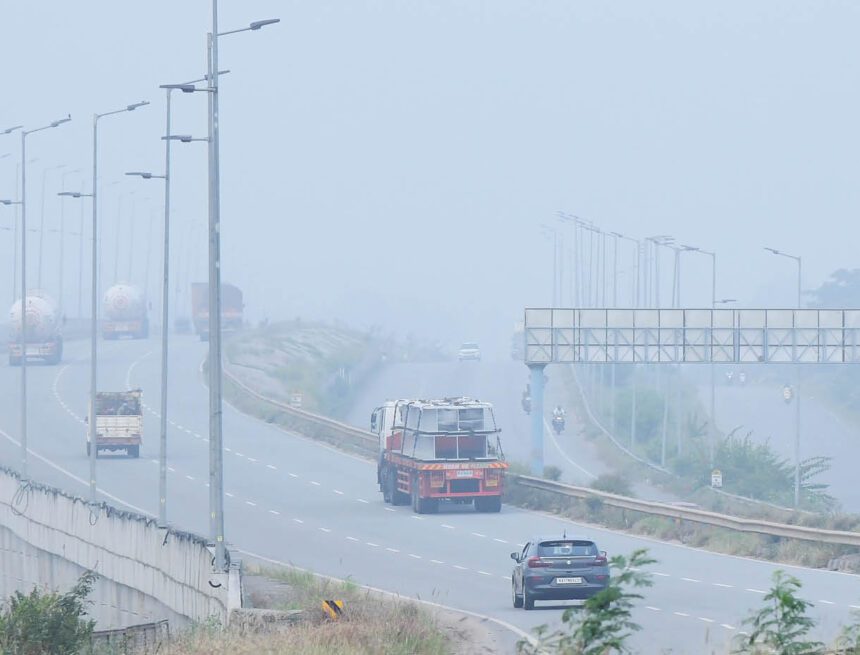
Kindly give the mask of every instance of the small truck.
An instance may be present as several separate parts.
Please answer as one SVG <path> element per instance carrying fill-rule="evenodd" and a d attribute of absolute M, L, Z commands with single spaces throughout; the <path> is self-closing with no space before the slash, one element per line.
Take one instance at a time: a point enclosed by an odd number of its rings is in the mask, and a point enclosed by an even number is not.
<path fill-rule="evenodd" d="M 119 392 L 96 392 L 95 420 L 87 420 L 88 428 L 86 450 L 89 457 L 94 440 L 97 457 L 99 449 L 111 451 L 125 450 L 129 457 L 138 458 L 140 446 L 142 442 L 143 416 L 141 398 L 143 392 L 139 389 Z M 96 436 L 93 440 L 93 430 Z"/>
<path fill-rule="evenodd" d="M 441 502 L 473 504 L 477 512 L 500 512 L 505 472 L 508 467 L 503 454 L 491 404 L 467 398 L 446 398 L 438 400 L 405 400 L 389 401 L 374 410 L 371 417 L 371 431 L 379 437 L 379 448 L 377 480 L 385 502 L 395 505 L 411 504 L 415 513 L 436 513 Z"/>

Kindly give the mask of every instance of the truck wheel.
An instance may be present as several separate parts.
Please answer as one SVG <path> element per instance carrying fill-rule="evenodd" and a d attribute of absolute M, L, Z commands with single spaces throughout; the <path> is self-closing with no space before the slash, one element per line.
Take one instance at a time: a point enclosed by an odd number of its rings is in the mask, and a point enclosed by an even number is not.
<path fill-rule="evenodd" d="M 380 473 L 380 485 L 383 495 L 383 499 L 385 503 L 392 503 L 392 496 L 391 487 L 389 481 L 389 477 L 385 468 Z"/>
<path fill-rule="evenodd" d="M 475 499 L 475 507 L 476 511 L 484 513 L 496 513 L 500 512 L 501 506 L 501 496 L 486 496 L 484 497 L 479 497 Z"/>
<path fill-rule="evenodd" d="M 397 471 L 394 469 L 389 469 L 388 482 L 388 487 L 392 505 L 397 506 L 404 505 L 410 501 L 408 497 L 397 489 Z"/>

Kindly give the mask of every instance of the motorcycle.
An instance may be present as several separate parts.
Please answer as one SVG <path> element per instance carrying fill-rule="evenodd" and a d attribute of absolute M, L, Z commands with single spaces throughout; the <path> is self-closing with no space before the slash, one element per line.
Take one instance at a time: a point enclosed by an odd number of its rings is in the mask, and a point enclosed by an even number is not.
<path fill-rule="evenodd" d="M 523 410 L 528 416 L 531 411 L 531 398 L 527 396 L 524 396 L 521 401 Z"/>
<path fill-rule="evenodd" d="M 552 421 L 552 425 L 553 429 L 557 435 L 560 435 L 563 431 L 565 427 L 565 417 L 557 415 L 553 417 Z"/>

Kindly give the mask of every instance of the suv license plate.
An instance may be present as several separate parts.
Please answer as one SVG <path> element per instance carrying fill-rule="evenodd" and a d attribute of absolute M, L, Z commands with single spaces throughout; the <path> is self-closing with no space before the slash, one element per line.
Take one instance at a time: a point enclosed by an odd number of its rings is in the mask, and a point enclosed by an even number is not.
<path fill-rule="evenodd" d="M 583 577 L 559 577 L 555 579 L 557 584 L 583 584 Z"/>

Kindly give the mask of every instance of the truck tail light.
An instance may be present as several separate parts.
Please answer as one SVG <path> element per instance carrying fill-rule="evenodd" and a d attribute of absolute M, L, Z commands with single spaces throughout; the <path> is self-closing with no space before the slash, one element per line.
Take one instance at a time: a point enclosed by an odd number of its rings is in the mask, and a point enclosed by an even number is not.
<path fill-rule="evenodd" d="M 430 477 L 430 486 L 433 488 L 440 488 L 445 486 L 445 471 L 432 471 Z"/>
<path fill-rule="evenodd" d="M 547 568 L 551 566 L 550 562 L 543 561 L 540 557 L 534 556 L 528 558 L 527 563 L 528 568 Z"/>
<path fill-rule="evenodd" d="M 498 487 L 500 482 L 500 476 L 498 472 L 499 471 L 489 470 L 486 473 L 485 487 Z"/>

